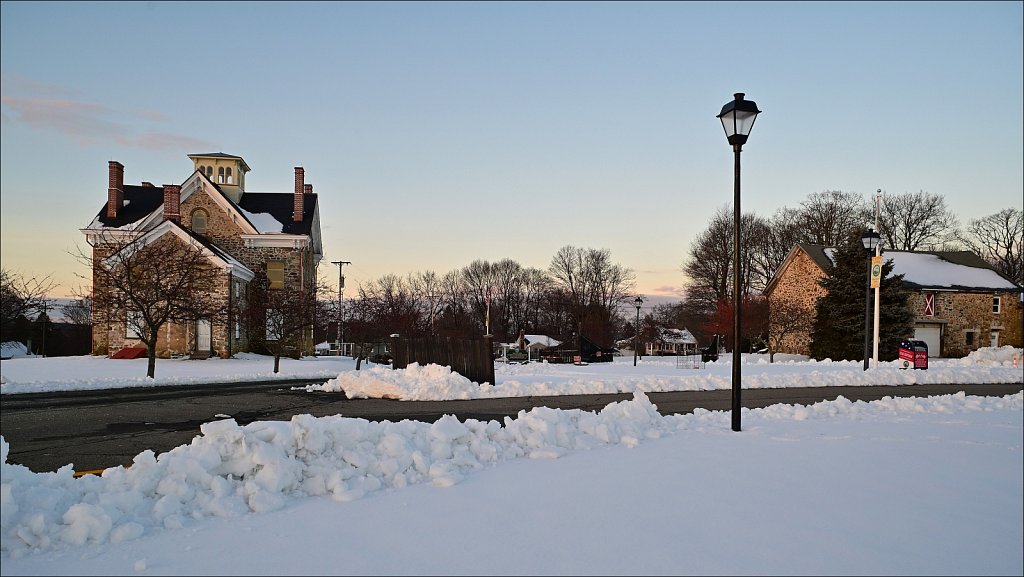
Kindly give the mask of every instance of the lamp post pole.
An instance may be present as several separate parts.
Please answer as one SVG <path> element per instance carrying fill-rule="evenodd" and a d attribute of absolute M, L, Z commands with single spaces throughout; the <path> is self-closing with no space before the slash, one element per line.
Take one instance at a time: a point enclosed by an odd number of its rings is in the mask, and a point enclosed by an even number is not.
<path fill-rule="evenodd" d="M 352 262 L 348 261 L 332 261 L 332 263 L 339 266 L 338 304 L 337 327 L 337 346 L 339 358 L 342 354 L 341 345 L 343 336 L 342 333 L 342 319 L 343 313 L 342 309 L 343 303 L 343 295 L 344 283 L 343 266 Z"/>
<path fill-rule="evenodd" d="M 880 234 L 869 228 L 864 234 L 863 232 L 861 239 L 867 254 L 867 273 L 865 289 L 865 319 L 863 363 L 863 370 L 868 370 L 870 361 L 869 352 L 870 329 L 871 319 L 871 309 L 870 305 L 872 272 L 872 259 L 873 253 L 880 243 Z"/>
<path fill-rule="evenodd" d="M 740 226 L 741 220 L 740 195 L 740 156 L 742 145 L 746 142 L 757 115 L 761 112 L 753 101 L 744 100 L 744 93 L 734 93 L 734 100 L 725 105 L 717 117 L 720 119 L 728 140 L 734 151 L 734 199 L 733 272 L 733 351 L 732 374 L 732 401 L 731 405 L 732 423 L 732 431 L 741 431 L 741 358 L 740 354 L 741 328 L 740 258 L 741 238 Z"/>
<path fill-rule="evenodd" d="M 874 369 L 878 367 L 879 332 L 880 324 L 880 294 L 881 272 L 879 270 L 879 278 L 874 290 L 874 311 L 873 334 L 873 352 L 872 356 Z M 879 222 L 880 205 L 882 190 L 878 189 L 876 194 L 875 215 L 875 230 L 880 230 L 878 220 Z M 875 254 L 876 260 L 880 256 L 882 245 L 881 238 L 875 248 Z"/>
<path fill-rule="evenodd" d="M 639 345 L 639 331 L 640 333 L 639 317 L 641 306 L 643 302 L 643 297 L 637 296 L 634 300 L 637 313 L 636 316 L 636 320 L 634 342 L 634 367 L 637 366 L 637 360 Z"/>

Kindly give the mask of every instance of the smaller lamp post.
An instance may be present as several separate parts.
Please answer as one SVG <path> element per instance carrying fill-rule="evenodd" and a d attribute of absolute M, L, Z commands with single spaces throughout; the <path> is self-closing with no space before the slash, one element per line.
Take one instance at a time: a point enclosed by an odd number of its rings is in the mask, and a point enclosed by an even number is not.
<path fill-rule="evenodd" d="M 634 342 L 634 366 L 637 366 L 637 359 L 639 344 L 640 321 L 639 316 L 641 307 L 644 299 L 640 296 L 638 296 L 633 300 L 637 311 L 636 320 Z"/>
<path fill-rule="evenodd" d="M 869 338 L 871 318 L 870 296 L 871 288 L 871 269 L 872 263 L 871 258 L 880 242 L 880 234 L 871 229 L 869 229 L 861 235 L 861 239 L 867 254 L 867 274 L 865 294 L 865 320 L 864 343 L 864 353 L 863 370 L 868 370 L 870 357 L 869 352 Z"/>

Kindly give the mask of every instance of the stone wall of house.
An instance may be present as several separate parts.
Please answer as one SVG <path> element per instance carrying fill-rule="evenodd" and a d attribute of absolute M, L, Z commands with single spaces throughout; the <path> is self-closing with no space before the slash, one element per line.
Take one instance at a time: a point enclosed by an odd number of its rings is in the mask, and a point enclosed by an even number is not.
<path fill-rule="evenodd" d="M 931 291 L 913 292 L 908 302 L 914 315 L 916 326 L 941 324 L 941 356 L 955 358 L 963 357 L 976 349 L 993 345 L 991 334 L 994 329 L 999 332 L 998 344 L 1020 347 L 1024 344 L 1024 314 L 1018 293 L 1008 292 L 951 292 L 941 291 L 933 292 L 935 309 L 933 316 L 925 316 L 926 295 Z M 1000 313 L 993 313 L 993 297 L 1000 297 Z"/>
<path fill-rule="evenodd" d="M 250 270 L 257 273 L 266 273 L 266 262 L 273 260 L 284 262 L 284 281 L 287 288 L 303 286 L 308 290 L 312 290 L 315 283 L 316 271 L 311 248 L 273 247 L 246 247 L 241 235 L 245 234 L 240 225 L 209 196 L 201 193 L 192 193 L 182 205 L 182 224 L 187 227 L 191 227 L 191 215 L 198 208 L 205 210 L 208 216 L 208 236 L 219 246 L 231 254 Z M 243 329 L 241 339 L 236 341 L 231 353 L 248 349 L 248 340 Z M 312 329 L 304 340 L 304 354 L 313 355 Z"/>
<path fill-rule="evenodd" d="M 170 358 L 174 356 L 191 354 L 196 348 L 197 329 L 195 321 L 180 323 L 166 323 L 160 330 L 156 345 L 157 358 Z M 107 345 L 106 351 L 98 351 L 94 343 L 93 354 L 111 355 L 125 347 L 146 346 L 140 339 L 128 337 L 125 321 L 108 321 L 94 327 L 94 335 L 100 334 Z M 228 356 L 229 347 L 228 343 L 229 329 L 225 322 L 211 324 L 211 353 L 224 358 Z M 228 287 L 227 275 L 225 272 L 224 280 L 209 288 L 210 292 L 226 300 Z M 246 349 L 239 348 L 236 341 L 231 344 L 231 353 Z"/>
<path fill-rule="evenodd" d="M 124 318 L 115 311 L 106 318 L 101 313 L 93 326 L 93 339 L 92 354 L 110 356 L 124 348 L 145 345 L 140 339 L 128 336 Z M 188 354 L 195 350 L 196 340 L 196 330 L 195 321 L 185 323 L 168 323 L 161 327 L 156 346 L 156 350 L 158 358 L 169 358 L 176 355 Z M 211 346 L 213 354 L 226 358 L 230 349 L 232 353 L 239 350 L 236 343 L 228 343 L 230 329 L 226 323 L 214 323 L 211 327 Z M 226 272 L 221 280 L 207 289 L 212 293 L 227 299 L 229 278 Z M 110 255 L 109 248 L 99 245 L 93 248 L 94 261 Z M 93 291 L 104 291 L 103 285 L 94 275 Z"/>
<path fill-rule="evenodd" d="M 825 294 L 825 289 L 817 282 L 824 278 L 825 274 L 804 251 L 800 250 L 794 256 L 775 285 L 769 297 L 769 307 L 773 302 L 788 301 L 806 307 L 813 315 L 816 308 L 817 300 Z M 782 353 L 808 355 L 810 350 L 811 334 L 809 330 L 803 332 L 786 335 L 775 352 Z"/>

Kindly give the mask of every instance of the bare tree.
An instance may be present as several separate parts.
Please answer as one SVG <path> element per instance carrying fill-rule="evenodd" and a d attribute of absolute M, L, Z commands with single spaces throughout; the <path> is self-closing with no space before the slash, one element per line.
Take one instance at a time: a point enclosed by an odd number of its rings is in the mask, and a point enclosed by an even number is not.
<path fill-rule="evenodd" d="M 716 310 L 720 301 L 730 298 L 733 290 L 733 275 L 734 213 L 728 203 L 717 210 L 705 230 L 698 235 L 691 244 L 689 257 L 681 267 L 687 278 L 687 298 L 693 310 L 703 310 L 707 315 Z M 741 215 L 740 288 L 742 295 L 748 295 L 760 291 L 769 280 L 774 262 L 763 248 L 769 241 L 772 233 L 770 224 L 763 219 L 751 213 Z"/>
<path fill-rule="evenodd" d="M 441 298 L 439 302 L 440 324 L 440 330 L 446 334 L 453 336 L 466 336 L 470 334 L 473 322 L 468 307 L 465 289 L 462 282 L 462 273 L 460 269 L 446 273 L 440 280 L 440 290 Z"/>
<path fill-rule="evenodd" d="M 47 293 L 53 290 L 56 286 L 49 276 L 41 277 L 26 277 L 19 273 L 5 269 L 0 269 L 0 332 L 3 336 L 4 341 L 9 340 L 15 325 L 19 317 L 29 318 L 37 316 L 47 304 L 46 299 Z"/>
<path fill-rule="evenodd" d="M 154 238 L 143 233 L 118 231 L 102 234 L 92 254 L 78 253 L 76 258 L 91 268 L 93 289 L 93 321 L 100 323 L 122 323 L 129 334 L 134 334 L 146 345 L 148 356 L 147 377 L 154 378 L 159 330 L 169 323 L 185 323 L 207 318 L 213 323 L 225 323 L 228 310 L 228 303 L 211 288 L 227 283 L 225 274 L 210 261 L 211 253 L 193 237 L 170 234 Z"/>
<path fill-rule="evenodd" d="M 1020 285 L 1024 285 L 1024 221 L 1024 211 L 1013 208 L 1006 208 L 994 214 L 978 219 L 971 219 L 961 240 L 967 247 L 987 261 L 998 271 Z"/>
<path fill-rule="evenodd" d="M 427 320 L 428 329 L 430 333 L 434 333 L 435 318 L 439 316 L 443 308 L 443 278 L 433 271 L 425 271 L 409 275 L 408 282 L 414 298 L 421 310 L 420 315 Z"/>
<path fill-rule="evenodd" d="M 307 336 L 311 338 L 314 316 L 317 310 L 317 293 L 330 291 L 326 286 L 318 286 L 316 290 L 304 290 L 300 287 L 272 288 L 265 273 L 261 270 L 248 285 L 247 310 L 249 317 L 249 332 L 251 344 L 262 343 L 274 358 L 274 374 L 279 372 L 281 355 L 296 357 L 301 356 Z"/>
<path fill-rule="evenodd" d="M 959 224 L 957 218 L 946 206 L 943 195 L 920 192 L 883 196 L 879 216 L 879 232 L 885 240 L 885 244 L 888 248 L 905 251 L 928 250 L 941 250 L 948 248 L 948 244 L 956 241 Z"/>
<path fill-rule="evenodd" d="M 382 341 L 390 334 L 397 333 L 407 336 L 413 336 L 421 332 L 422 322 L 422 312 L 413 290 L 408 281 L 394 274 L 387 274 L 380 278 L 361 285 L 359 289 L 359 299 L 369 320 L 379 327 L 375 338 Z"/>
<path fill-rule="evenodd" d="M 581 334 L 587 332 L 592 340 L 601 345 L 609 345 L 613 342 L 617 327 L 622 324 L 618 311 L 618 305 L 628 300 L 632 295 L 635 279 L 633 271 L 612 262 L 609 249 L 585 249 L 568 245 L 561 248 L 554 256 L 548 269 L 556 285 L 563 291 L 568 300 L 575 330 Z"/>
<path fill-rule="evenodd" d="M 524 332 L 538 330 L 544 325 L 542 318 L 542 311 L 551 291 L 552 285 L 552 280 L 548 273 L 540 269 L 534 268 L 524 268 L 517 275 L 515 281 L 515 291 L 509 302 L 510 315 L 512 326 L 512 334 L 518 335 L 520 331 Z"/>
<path fill-rule="evenodd" d="M 798 220 L 804 236 L 804 242 L 828 246 L 838 246 L 853 231 L 862 229 L 865 223 L 873 221 L 873 207 L 859 194 L 839 191 L 825 191 L 811 194 L 800 206 Z"/>
<path fill-rule="evenodd" d="M 87 326 L 91 325 L 92 319 L 92 296 L 83 296 L 79 298 L 61 306 L 63 316 L 70 324 Z"/>

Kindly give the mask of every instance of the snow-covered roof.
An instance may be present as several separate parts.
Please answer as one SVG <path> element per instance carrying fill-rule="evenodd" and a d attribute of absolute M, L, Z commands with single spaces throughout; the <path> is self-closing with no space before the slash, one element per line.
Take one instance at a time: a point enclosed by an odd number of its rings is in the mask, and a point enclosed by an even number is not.
<path fill-rule="evenodd" d="M 557 346 L 561 344 L 561 342 L 546 335 L 528 334 L 524 334 L 525 346 L 529 348 L 537 349 Z M 510 343 L 502 343 L 508 346 L 517 346 L 517 340 Z"/>
<path fill-rule="evenodd" d="M 904 275 L 904 284 L 911 289 L 994 291 L 1020 291 L 1021 288 L 997 272 L 981 257 L 970 251 L 908 251 L 882 250 L 883 261 L 893 260 L 893 275 Z M 835 248 L 818 245 L 799 243 L 787 257 L 786 262 L 790 260 L 797 250 L 801 249 L 823 270 L 834 264 Z M 769 284 L 769 290 L 779 278 L 777 274 Z M 786 269 L 785 262 L 779 270 Z"/>
<path fill-rule="evenodd" d="M 922 288 L 975 288 L 1011 290 L 1019 288 L 990 268 L 982 268 L 964 263 L 954 262 L 934 253 L 890 251 L 883 253 L 883 260 L 892 259 L 894 264 L 893 274 L 904 274 L 904 282 Z"/>
<path fill-rule="evenodd" d="M 666 343 L 691 344 L 696 344 L 697 342 L 694 336 L 687 329 L 663 328 L 659 328 L 659 340 Z"/>

